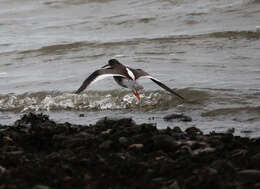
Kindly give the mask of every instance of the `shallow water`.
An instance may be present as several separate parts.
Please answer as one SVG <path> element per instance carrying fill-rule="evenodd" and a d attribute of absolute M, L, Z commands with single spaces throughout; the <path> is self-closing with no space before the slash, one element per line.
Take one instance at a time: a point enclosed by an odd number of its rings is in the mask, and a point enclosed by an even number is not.
<path fill-rule="evenodd" d="M 179 0 L 141 1 L 131 0 L 127 1 L 111 0 L 58 0 L 38 1 L 28 0 L 14 1 L 0 0 L 0 25 L 0 95 L 0 124 L 11 124 L 23 113 L 30 111 L 43 112 L 49 114 L 53 119 L 63 122 L 67 121 L 82 124 L 94 123 L 100 118 L 106 116 L 128 116 L 139 122 L 148 122 L 155 123 L 158 127 L 177 126 L 183 127 L 196 126 L 207 132 L 214 130 L 221 131 L 226 131 L 231 128 L 235 128 L 235 134 L 250 136 L 260 136 L 260 103 L 259 99 L 260 91 L 260 2 L 256 0 L 227 0 L 213 1 L 197 0 L 193 1 Z M 128 90 L 122 89 L 111 78 L 94 84 L 79 96 L 73 94 L 85 78 L 95 70 L 106 64 L 110 58 L 116 58 L 123 63 L 135 68 L 141 68 L 171 87 L 187 99 L 184 103 L 170 95 L 150 80 L 139 80 L 146 90 L 142 95 L 141 103 Z M 175 112 L 191 116 L 194 120 L 190 123 L 170 122 L 163 121 L 163 116 Z M 78 115 L 84 113 L 84 118 Z"/>

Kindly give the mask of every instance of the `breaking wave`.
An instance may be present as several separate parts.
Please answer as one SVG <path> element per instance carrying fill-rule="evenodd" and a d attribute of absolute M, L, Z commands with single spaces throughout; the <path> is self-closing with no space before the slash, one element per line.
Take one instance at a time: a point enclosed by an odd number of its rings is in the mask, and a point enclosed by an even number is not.
<path fill-rule="evenodd" d="M 48 92 L 26 93 L 18 95 L 14 94 L 0 95 L 0 110 L 3 111 L 24 112 L 33 111 L 49 111 L 72 110 L 70 111 L 87 110 L 97 111 L 104 110 L 134 109 L 140 109 L 141 111 L 158 110 L 163 110 L 178 106 L 184 103 L 177 98 L 177 97 L 170 95 L 166 92 L 162 91 L 147 91 L 141 94 L 141 102 L 129 91 L 112 90 L 110 91 L 88 91 L 79 95 L 74 94 L 70 93 L 52 92 Z M 188 102 L 190 103 L 201 103 L 209 96 L 204 92 L 198 91 L 190 89 L 177 90 L 180 94 L 187 97 L 187 100 L 192 95 L 197 96 Z"/>

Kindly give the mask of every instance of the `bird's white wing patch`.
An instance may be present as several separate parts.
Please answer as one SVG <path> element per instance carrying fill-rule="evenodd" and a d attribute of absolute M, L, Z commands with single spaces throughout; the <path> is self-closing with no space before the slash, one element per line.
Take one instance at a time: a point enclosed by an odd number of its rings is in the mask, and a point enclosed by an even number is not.
<path fill-rule="evenodd" d="M 128 75 L 133 79 L 131 80 L 135 80 L 135 76 L 132 71 L 128 68 L 126 66 L 126 68 Z"/>
<path fill-rule="evenodd" d="M 109 77 L 117 76 L 126 77 L 124 75 L 118 74 L 103 74 L 98 76 L 90 83 L 92 84 L 96 82 L 106 78 Z"/>

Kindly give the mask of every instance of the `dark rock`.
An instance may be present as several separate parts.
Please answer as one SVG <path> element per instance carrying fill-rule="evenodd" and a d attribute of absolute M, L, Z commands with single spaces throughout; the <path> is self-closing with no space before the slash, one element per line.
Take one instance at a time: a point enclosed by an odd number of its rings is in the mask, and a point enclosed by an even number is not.
<path fill-rule="evenodd" d="M 195 127 L 189 128 L 184 132 L 178 127 L 158 130 L 154 125 L 145 123 L 138 125 L 132 119 L 126 118 L 117 120 L 105 118 L 94 125 L 83 126 L 66 123 L 56 123 L 43 114 L 26 114 L 12 126 L 0 126 L 0 189 L 31 188 L 39 189 L 58 188 L 98 189 L 109 188 L 124 188 L 128 189 L 141 188 L 161 189 L 166 188 L 174 189 L 187 188 L 195 189 L 208 188 L 258 188 L 260 184 L 259 152 L 260 138 L 250 139 L 245 137 L 233 136 L 232 134 L 211 132 L 205 135 Z"/>
<path fill-rule="evenodd" d="M 260 170 L 251 169 L 247 169 L 245 170 L 239 171 L 237 174 L 239 179 L 243 181 L 244 182 L 253 182 L 255 183 L 260 181 Z"/>
<path fill-rule="evenodd" d="M 145 146 L 142 144 L 133 144 L 131 145 L 127 148 L 132 149 L 138 149 L 139 150 L 143 148 Z"/>
<path fill-rule="evenodd" d="M 208 148 L 203 148 L 197 149 L 192 152 L 193 155 L 200 155 L 204 153 L 210 153 L 215 151 L 215 149 L 210 147 L 206 147 Z"/>
<path fill-rule="evenodd" d="M 232 174 L 230 173 L 234 174 L 235 173 L 235 169 L 234 165 L 228 160 L 218 159 L 216 160 L 211 163 L 211 167 L 218 171 L 219 173 L 224 174 Z"/>
<path fill-rule="evenodd" d="M 79 113 L 79 117 L 85 117 L 85 114 L 81 113 L 80 115 Z"/>
<path fill-rule="evenodd" d="M 189 127 L 191 128 L 187 128 L 185 131 L 187 134 L 192 135 L 198 135 L 199 134 L 200 135 L 204 133 L 199 129 L 195 127 Z"/>
<path fill-rule="evenodd" d="M 103 149 L 107 149 L 106 150 L 112 147 L 113 143 L 113 141 L 109 140 L 107 140 L 105 141 L 99 145 L 99 148 Z"/>
<path fill-rule="evenodd" d="M 6 172 L 6 168 L 4 168 L 4 167 L 0 165 L 0 176 Z"/>
<path fill-rule="evenodd" d="M 32 188 L 34 189 L 50 189 L 50 187 L 43 185 L 37 185 Z"/>
<path fill-rule="evenodd" d="M 124 145 L 128 145 L 129 143 L 129 139 L 128 141 L 127 137 L 120 137 L 118 140 L 120 144 Z"/>
<path fill-rule="evenodd" d="M 178 144 L 173 137 L 172 137 L 168 135 L 158 135 L 153 137 L 153 143 L 155 148 L 157 149 L 161 149 L 167 151 L 173 151 L 177 149 L 179 145 Z"/>
<path fill-rule="evenodd" d="M 260 153 L 258 153 L 254 155 L 250 158 L 250 162 L 253 168 L 254 167 L 260 169 Z"/>
<path fill-rule="evenodd" d="M 170 114 L 165 116 L 163 119 L 166 121 L 170 121 L 177 120 L 185 122 L 191 122 L 192 120 L 192 118 L 183 114 L 179 114 L 173 113 L 175 114 Z"/>

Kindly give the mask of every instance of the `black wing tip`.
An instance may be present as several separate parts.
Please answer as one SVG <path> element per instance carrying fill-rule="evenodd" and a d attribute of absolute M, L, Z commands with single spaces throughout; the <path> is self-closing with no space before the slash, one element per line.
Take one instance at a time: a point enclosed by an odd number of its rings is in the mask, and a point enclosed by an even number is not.
<path fill-rule="evenodd" d="M 184 101 L 186 101 L 184 100 L 186 99 L 177 93 L 175 91 L 173 94 L 178 97 L 180 97 L 178 98 Z"/>
<path fill-rule="evenodd" d="M 74 94 L 78 94 L 82 92 L 81 88 L 80 90 L 79 88 L 78 90 L 74 92 Z"/>
<path fill-rule="evenodd" d="M 150 79 L 161 87 L 163 88 L 172 94 L 178 97 L 184 101 L 185 101 L 185 98 L 180 95 L 170 88 L 168 87 L 164 84 L 152 78 L 150 78 Z"/>

